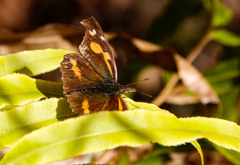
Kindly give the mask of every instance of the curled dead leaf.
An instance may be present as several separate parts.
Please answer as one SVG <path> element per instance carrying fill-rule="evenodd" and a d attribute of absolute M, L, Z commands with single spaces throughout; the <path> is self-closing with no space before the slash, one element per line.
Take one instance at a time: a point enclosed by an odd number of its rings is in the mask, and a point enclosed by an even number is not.
<path fill-rule="evenodd" d="M 219 99 L 218 96 L 204 77 L 199 71 L 186 60 L 184 58 L 177 54 L 175 54 L 174 57 L 175 60 L 178 68 L 178 74 L 184 85 L 192 91 L 199 97 L 200 101 L 204 104 L 212 103 L 213 104 L 217 104 L 219 103 Z"/>

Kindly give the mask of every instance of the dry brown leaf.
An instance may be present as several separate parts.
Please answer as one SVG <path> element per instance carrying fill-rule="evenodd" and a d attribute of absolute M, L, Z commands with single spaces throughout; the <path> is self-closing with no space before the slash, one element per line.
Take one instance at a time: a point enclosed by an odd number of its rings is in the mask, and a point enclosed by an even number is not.
<path fill-rule="evenodd" d="M 210 103 L 214 104 L 218 104 L 219 103 L 219 99 L 217 94 L 215 92 L 211 87 L 202 74 L 193 66 L 186 60 L 184 58 L 177 54 L 175 54 L 174 57 L 175 60 L 178 68 L 178 73 L 180 78 L 185 86 L 196 94 L 199 98 L 201 102 L 201 103 L 206 104 Z"/>
<path fill-rule="evenodd" d="M 81 42 L 84 33 L 83 31 L 79 29 L 74 27 L 61 24 L 50 24 L 45 26 L 44 26 L 32 32 L 26 33 L 15 33 L 8 31 L 0 31 L 0 54 L 5 54 L 12 53 L 24 50 L 46 49 L 47 48 L 58 48 L 71 50 L 78 51 L 78 46 Z"/>
<path fill-rule="evenodd" d="M 135 148 L 129 147 L 125 149 L 127 149 L 127 153 L 129 161 L 130 162 L 134 162 L 142 159 L 144 156 L 145 155 L 152 152 L 154 145 L 153 143 L 148 143 L 150 144 L 146 144 L 140 147 Z"/>
<path fill-rule="evenodd" d="M 168 70 L 169 71 L 177 71 L 176 64 L 175 64 L 173 56 L 174 52 L 171 48 L 163 48 L 160 46 L 150 42 L 134 38 L 131 39 L 133 40 L 131 40 L 134 46 L 138 51 L 137 53 L 136 53 L 139 59 L 145 62 L 150 62 L 156 64 L 164 69 Z"/>
<path fill-rule="evenodd" d="M 184 92 L 187 90 L 185 86 L 181 85 L 178 85 L 171 93 L 167 98 L 166 101 L 167 103 L 179 105 L 194 104 L 198 103 L 200 102 L 199 98 L 189 93 Z"/>
<path fill-rule="evenodd" d="M 139 50 L 143 52 L 147 52 L 152 53 L 152 52 L 161 51 L 162 49 L 162 47 L 156 44 L 143 40 L 135 38 L 132 38 L 132 42 L 134 46 L 135 45 Z"/>
<path fill-rule="evenodd" d="M 135 38 L 125 33 L 120 33 L 118 34 L 113 34 L 109 35 L 109 38 L 107 38 L 112 46 L 113 46 L 117 53 L 121 58 L 124 62 L 122 62 L 126 65 L 129 59 L 138 57 L 137 58 L 140 60 L 145 62 L 149 62 L 157 65 L 167 70 L 172 71 L 177 71 L 176 64 L 175 64 L 173 56 L 174 52 L 172 49 L 168 48 L 163 48 L 160 46 L 156 44 L 143 40 Z M 121 63 L 120 65 L 119 69 L 120 67 L 121 69 Z"/>
<path fill-rule="evenodd" d="M 95 164 L 116 164 L 118 160 L 119 160 L 122 155 L 122 151 L 117 149 L 113 149 L 111 150 L 105 151 L 101 154 L 100 155 L 100 156 L 92 162 Z"/>

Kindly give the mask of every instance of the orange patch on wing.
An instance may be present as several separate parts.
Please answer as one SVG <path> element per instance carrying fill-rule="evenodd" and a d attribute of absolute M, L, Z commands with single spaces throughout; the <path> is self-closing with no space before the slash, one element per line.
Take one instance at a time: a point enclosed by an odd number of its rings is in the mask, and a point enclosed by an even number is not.
<path fill-rule="evenodd" d="M 72 70 L 73 70 L 75 75 L 80 79 L 81 79 L 81 76 L 80 69 L 76 66 L 77 64 L 76 60 L 72 59 L 71 58 Z"/>
<path fill-rule="evenodd" d="M 87 103 L 89 103 L 87 99 L 84 99 L 83 103 L 82 101 L 82 107 L 84 110 L 84 114 L 89 114 L 90 112 L 89 108 L 89 104 Z"/>
<path fill-rule="evenodd" d="M 119 97 L 118 98 L 118 109 L 121 111 L 123 111 L 123 106 L 121 101 Z"/>
<path fill-rule="evenodd" d="M 105 61 L 110 72 L 113 77 L 112 69 L 108 60 L 111 60 L 111 58 L 108 52 L 104 52 L 99 44 L 95 43 L 96 42 L 91 42 L 90 45 L 91 50 L 95 53 L 98 54 L 102 53 L 104 57 L 104 61 Z"/>

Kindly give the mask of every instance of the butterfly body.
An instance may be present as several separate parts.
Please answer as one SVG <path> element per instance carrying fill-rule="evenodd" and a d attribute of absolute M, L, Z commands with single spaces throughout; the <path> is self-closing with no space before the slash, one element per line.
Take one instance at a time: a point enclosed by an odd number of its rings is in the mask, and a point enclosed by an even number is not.
<path fill-rule="evenodd" d="M 109 95 L 107 96 L 112 97 L 120 95 L 130 91 L 131 88 L 126 88 L 126 87 L 121 85 L 117 82 L 114 82 L 114 80 L 106 80 L 108 81 L 104 81 L 102 84 L 95 86 L 88 87 L 77 89 L 76 92 L 78 92 L 82 94 L 95 95 L 93 94 Z M 68 94 L 70 93 L 65 93 Z"/>
<path fill-rule="evenodd" d="M 61 68 L 64 92 L 67 96 L 70 106 L 74 112 L 84 113 L 88 113 L 95 112 L 103 110 L 125 110 L 129 108 L 120 95 L 129 92 L 135 92 L 135 89 L 131 88 L 121 85 L 117 82 L 117 70 L 114 57 L 109 44 L 102 31 L 101 27 L 93 17 L 84 20 L 81 22 L 87 29 L 85 35 L 81 44 L 79 47 L 80 53 L 71 53 L 64 55 L 64 59 L 61 63 Z"/>

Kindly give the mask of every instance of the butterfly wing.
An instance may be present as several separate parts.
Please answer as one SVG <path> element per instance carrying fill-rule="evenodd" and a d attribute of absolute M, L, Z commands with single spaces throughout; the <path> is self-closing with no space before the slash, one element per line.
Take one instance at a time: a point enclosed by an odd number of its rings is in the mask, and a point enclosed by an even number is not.
<path fill-rule="evenodd" d="M 81 22 L 86 28 L 86 32 L 83 41 L 79 47 L 80 52 L 91 64 L 96 69 L 99 74 L 103 76 L 107 79 L 113 79 L 117 82 L 117 71 L 114 57 L 112 51 L 108 42 L 100 26 L 96 20 L 95 21 L 94 17 L 89 17 L 91 18 L 86 19 Z"/>
<path fill-rule="evenodd" d="M 89 95 L 85 95 L 79 92 L 73 92 L 69 95 L 67 95 L 68 99 L 68 100 L 70 103 L 70 107 L 72 108 L 73 112 L 76 112 L 82 114 L 87 114 L 91 112 L 97 112 L 103 110 L 121 110 L 119 111 L 127 110 L 128 108 L 126 104 L 122 98 L 118 96 L 110 97 L 107 94 L 103 95 L 99 94 Z"/>
<path fill-rule="evenodd" d="M 65 55 L 63 60 L 61 63 L 61 67 L 60 69 L 62 73 L 62 77 L 63 83 L 64 94 L 67 94 L 74 91 L 84 88 L 88 88 L 88 87 L 100 85 L 104 80 L 104 76 L 103 78 L 94 68 L 88 60 L 83 56 L 79 53 L 70 53 Z"/>
<path fill-rule="evenodd" d="M 128 109 L 127 105 L 123 99 L 121 98 L 123 97 L 117 96 L 113 96 L 115 97 L 111 97 L 108 103 L 104 108 L 103 106 L 104 110 L 119 110 L 121 111 L 126 110 Z"/>
<path fill-rule="evenodd" d="M 71 109 L 72 107 L 73 112 L 77 112 L 81 114 L 86 114 L 103 110 L 103 106 L 104 108 L 110 99 L 109 96 L 105 94 L 105 95 L 96 94 L 92 95 L 88 95 L 78 92 L 73 92 L 69 95 L 67 95 L 68 101 L 70 104 Z"/>

